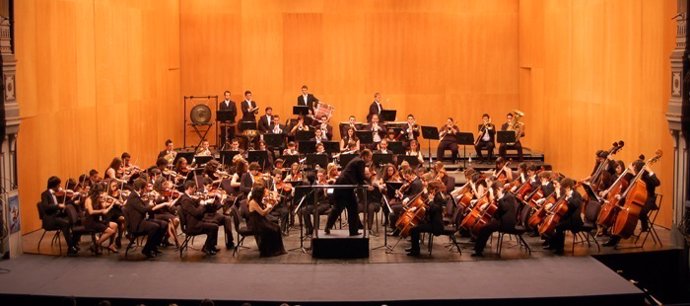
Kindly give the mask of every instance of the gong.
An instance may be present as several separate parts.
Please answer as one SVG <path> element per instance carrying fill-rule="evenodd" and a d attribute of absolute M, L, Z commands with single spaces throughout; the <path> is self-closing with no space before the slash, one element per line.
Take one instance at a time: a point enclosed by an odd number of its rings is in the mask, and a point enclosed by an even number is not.
<path fill-rule="evenodd" d="M 198 104 L 192 108 L 190 114 L 190 118 L 193 124 L 201 125 L 210 123 L 212 113 L 210 107 L 204 104 Z"/>

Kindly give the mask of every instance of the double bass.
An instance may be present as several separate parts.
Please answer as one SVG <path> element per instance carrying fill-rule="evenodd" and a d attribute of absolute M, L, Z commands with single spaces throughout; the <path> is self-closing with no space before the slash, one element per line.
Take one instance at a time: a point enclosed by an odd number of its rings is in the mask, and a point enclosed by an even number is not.
<path fill-rule="evenodd" d="M 625 239 L 629 238 L 633 234 L 636 227 L 640 212 L 647 199 L 647 194 L 646 183 L 641 179 L 642 175 L 646 172 L 645 168 L 657 162 L 663 154 L 661 150 L 657 150 L 654 157 L 648 160 L 631 181 L 629 188 L 621 196 L 620 200 L 616 202 L 616 207 L 620 207 L 612 229 L 612 234 Z M 618 204 L 624 200 L 622 205 Z"/>

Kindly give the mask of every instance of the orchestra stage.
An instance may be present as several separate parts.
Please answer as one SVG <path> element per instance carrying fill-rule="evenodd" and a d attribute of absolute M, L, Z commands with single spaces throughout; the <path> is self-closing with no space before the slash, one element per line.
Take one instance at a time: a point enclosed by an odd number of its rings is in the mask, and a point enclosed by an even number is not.
<path fill-rule="evenodd" d="M 430 255 L 425 245 L 419 258 L 406 256 L 404 251 L 410 241 L 387 237 L 393 251 L 385 251 L 383 235 L 370 236 L 370 257 L 361 259 L 316 259 L 309 254 L 310 242 L 305 240 L 306 253 L 299 249 L 299 231 L 292 231 L 284 239 L 286 249 L 294 249 L 286 255 L 269 258 L 259 258 L 254 238 L 247 238 L 244 247 L 234 257 L 232 251 L 223 250 L 215 257 L 206 257 L 198 249 L 203 242 L 203 237 L 195 241 L 181 259 L 174 248 L 167 248 L 156 260 L 145 260 L 136 248 L 125 260 L 122 250 L 119 254 L 90 255 L 85 237 L 79 258 L 57 257 L 58 247 L 50 245 L 50 234 L 42 242 L 40 255 L 25 255 L 15 260 L 0 262 L 0 268 L 9 269 L 9 274 L 0 274 L 0 295 L 19 304 L 28 301 L 58 304 L 67 296 L 95 303 L 100 298 L 117 299 L 123 305 L 134 305 L 135 301 L 146 300 L 146 305 L 166 305 L 170 302 L 186 305 L 198 305 L 199 299 L 212 298 L 219 305 L 237 305 L 248 300 L 254 305 L 277 305 L 282 302 L 305 305 L 341 304 L 345 302 L 360 305 L 454 305 L 468 302 L 473 305 L 496 305 L 508 303 L 518 305 L 551 305 L 560 303 L 642 305 L 646 296 L 638 287 L 658 289 L 650 293 L 670 301 L 678 285 L 678 266 L 685 257 L 682 238 L 677 232 L 657 227 L 663 245 L 654 244 L 650 238 L 644 246 L 631 240 L 624 240 L 617 249 L 578 244 L 572 250 L 572 237 L 568 234 L 565 256 L 556 256 L 542 249 L 539 238 L 525 237 L 532 250 L 531 255 L 519 248 L 514 239 L 505 238 L 500 258 L 496 253 L 495 236 L 487 247 L 484 258 L 471 257 L 471 244 L 467 238 L 459 238 L 462 254 L 450 247 L 448 237 L 435 237 Z M 24 236 L 25 252 L 35 253 L 41 230 Z M 636 279 L 637 287 L 627 279 Z"/>

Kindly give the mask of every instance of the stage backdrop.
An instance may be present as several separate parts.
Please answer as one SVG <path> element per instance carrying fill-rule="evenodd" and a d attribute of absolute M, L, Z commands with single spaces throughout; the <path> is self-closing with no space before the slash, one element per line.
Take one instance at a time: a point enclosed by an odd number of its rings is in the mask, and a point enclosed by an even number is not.
<path fill-rule="evenodd" d="M 23 119 L 18 147 L 23 231 L 40 228 L 35 206 L 49 176 L 74 177 L 93 168 L 103 172 L 112 158 L 127 150 L 141 166 L 151 165 L 166 138 L 182 143 L 182 96 L 221 95 L 227 88 L 239 104 L 244 90 L 251 89 L 262 110 L 269 105 L 286 120 L 303 83 L 320 99 L 336 107 L 334 122 L 345 120 L 351 114 L 363 120 L 374 92 L 382 92 L 384 108 L 397 109 L 401 120 L 408 112 L 416 115 L 420 124 L 441 126 L 449 115 L 457 119 L 462 130 L 475 130 L 482 113 L 489 112 L 499 124 L 506 113 L 518 107 L 526 113 L 527 135 L 523 145 L 543 151 L 557 170 L 577 178 L 585 177 L 592 168 L 594 150 L 608 147 L 613 140 L 623 139 L 628 144 L 620 156 L 627 162 L 642 152 L 649 156 L 658 147 L 670 153 L 671 145 L 664 114 L 668 93 L 668 58 L 673 46 L 675 1 L 478 0 L 300 1 L 161 0 L 154 1 L 28 0 L 15 2 L 18 72 L 17 93 Z M 654 168 L 662 180 L 661 193 L 671 195 L 672 162 L 667 156 Z M 668 197 L 661 218 L 662 224 L 671 225 Z M 196 135 L 188 131 L 188 144 L 195 143 Z"/>
<path fill-rule="evenodd" d="M 19 187 L 22 210 L 22 231 L 27 232 L 41 227 L 35 207 L 50 175 L 59 175 L 63 180 L 87 172 L 93 168 L 103 173 L 113 157 L 127 150 L 141 166 L 153 163 L 166 138 L 181 139 L 181 101 L 179 97 L 179 5 L 177 0 L 162 1 L 116 0 L 91 1 L 73 0 L 52 1 L 46 0 L 15 0 L 17 72 L 17 94 L 22 118 L 18 143 Z"/>

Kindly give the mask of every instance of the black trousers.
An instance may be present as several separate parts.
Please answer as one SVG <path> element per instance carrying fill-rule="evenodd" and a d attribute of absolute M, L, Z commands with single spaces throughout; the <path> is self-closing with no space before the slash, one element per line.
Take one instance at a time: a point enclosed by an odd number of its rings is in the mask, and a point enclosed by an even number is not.
<path fill-rule="evenodd" d="M 72 236 L 71 229 L 70 221 L 66 218 L 53 216 L 54 217 L 44 217 L 43 226 L 44 230 L 60 230 L 65 240 L 69 249 L 74 246 L 75 242 Z"/>
<path fill-rule="evenodd" d="M 354 190 L 340 189 L 336 189 L 334 192 L 335 204 L 328 217 L 326 228 L 331 229 L 344 208 L 347 209 L 348 217 L 348 224 L 350 235 L 356 235 L 361 225 L 357 212 L 357 203 Z"/>
<path fill-rule="evenodd" d="M 441 140 L 437 149 L 437 160 L 442 161 L 444 160 L 444 154 L 445 150 L 451 150 L 451 155 L 452 161 L 454 164 L 456 160 L 458 155 L 457 141 L 456 141 L 453 136 L 453 140 L 448 140 L 448 137 L 445 137 L 445 138 Z"/>
<path fill-rule="evenodd" d="M 519 141 L 512 145 L 505 144 L 501 144 L 499 147 L 499 155 L 505 159 L 507 149 L 513 149 L 517 150 L 518 154 L 518 160 L 521 161 L 523 160 L 523 150 L 520 142 Z"/>
<path fill-rule="evenodd" d="M 391 203 L 392 214 L 391 212 L 390 216 L 390 224 L 391 228 L 395 229 L 396 227 L 396 223 L 398 219 L 404 212 L 405 211 L 403 207 L 401 202 L 400 202 Z"/>
<path fill-rule="evenodd" d="M 213 223 L 217 225 L 218 227 L 223 226 L 225 234 L 225 241 L 226 245 L 232 243 L 233 243 L 232 221 L 232 217 L 217 213 L 207 213 L 204 217 L 203 221 Z M 216 235 L 217 237 L 217 232 Z"/>
<path fill-rule="evenodd" d="M 413 252 L 419 252 L 420 250 L 420 237 L 422 232 L 431 233 L 432 233 L 433 229 L 431 224 L 427 223 L 422 223 L 410 229 L 411 244 L 411 248 Z"/>
<path fill-rule="evenodd" d="M 579 227 L 571 225 L 569 221 L 563 221 L 556 226 L 554 234 L 550 238 L 546 239 L 551 247 L 557 250 L 563 250 L 565 241 L 565 231 L 568 230 L 575 232 L 579 231 Z"/>
<path fill-rule="evenodd" d="M 321 215 L 325 214 L 330 208 L 330 205 L 327 203 L 319 203 L 315 210 L 314 205 L 307 205 L 303 207 L 300 212 L 301 218 L 302 216 L 302 221 L 305 227 L 305 234 L 312 234 L 314 230 L 313 218 L 317 218 Z"/>
<path fill-rule="evenodd" d="M 375 213 L 379 211 L 381 206 L 381 204 L 376 202 L 368 202 L 367 219 L 367 229 L 372 230 L 373 223 L 375 215 Z M 364 202 L 362 202 L 358 204 L 358 212 L 364 212 L 365 208 L 364 206 Z"/>
<path fill-rule="evenodd" d="M 235 136 L 235 125 L 229 126 L 231 125 L 221 125 L 220 128 L 220 139 L 219 146 L 223 146 L 226 142 L 230 142 Z"/>
<path fill-rule="evenodd" d="M 165 228 L 161 228 L 161 224 L 152 220 L 144 220 L 139 224 L 138 229 L 138 233 L 145 233 L 147 236 L 147 240 L 145 246 L 144 244 L 143 252 L 147 253 L 155 249 L 161 242 L 165 232 Z M 155 221 L 160 221 L 159 219 Z"/>
<path fill-rule="evenodd" d="M 482 253 L 490 236 L 495 232 L 499 230 L 501 224 L 497 220 L 493 219 L 492 220 L 483 227 L 482 227 L 477 235 L 474 248 L 475 253 Z"/>
<path fill-rule="evenodd" d="M 495 147 L 495 144 L 491 141 L 479 141 L 479 142 L 475 147 L 476 153 L 479 159 L 483 159 L 482 150 L 487 150 L 488 159 L 491 160 L 493 156 L 493 151 Z"/>

